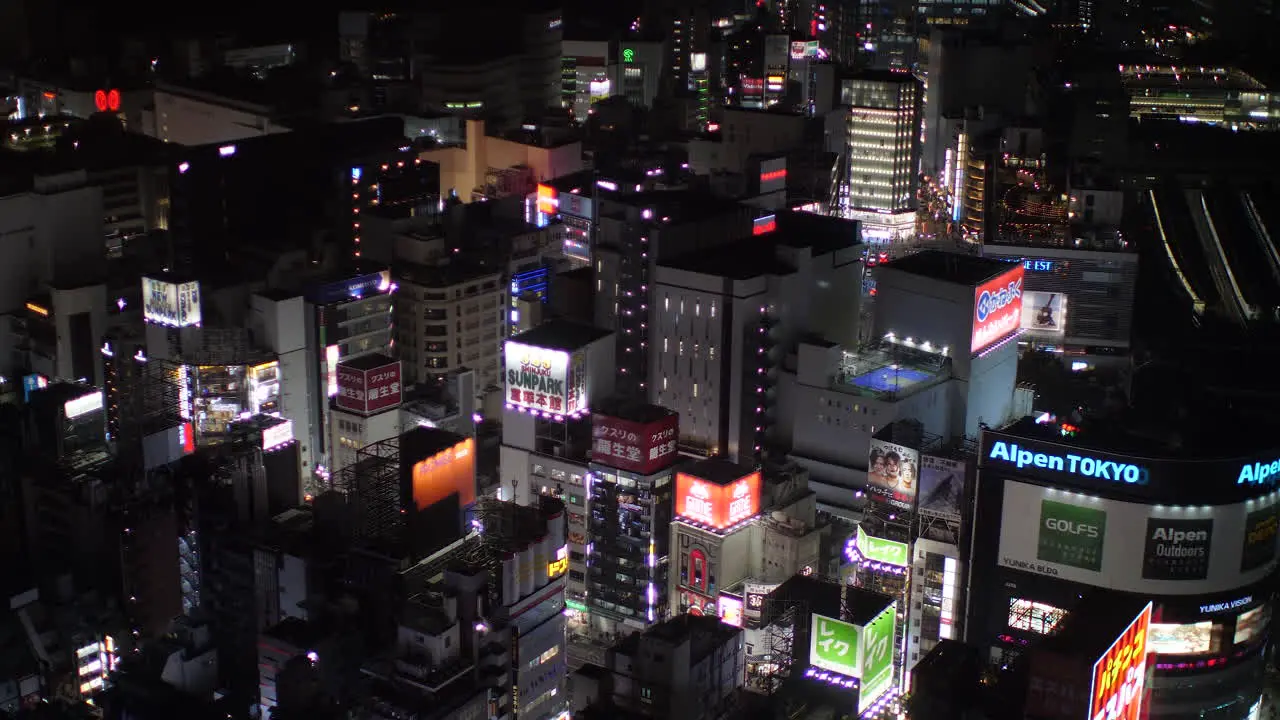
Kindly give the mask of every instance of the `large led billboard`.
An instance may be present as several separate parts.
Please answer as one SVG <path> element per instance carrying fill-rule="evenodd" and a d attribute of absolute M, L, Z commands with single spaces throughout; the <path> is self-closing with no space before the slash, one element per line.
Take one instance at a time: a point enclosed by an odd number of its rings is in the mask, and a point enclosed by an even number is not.
<path fill-rule="evenodd" d="M 1274 567 L 1277 555 L 1275 525 L 1277 506 L 1274 499 L 1213 506 L 1179 507 L 1107 499 L 1006 479 L 1000 528 L 998 565 L 1067 581 L 1128 592 L 1176 595 L 1203 595 L 1228 592 L 1266 577 Z"/>
<path fill-rule="evenodd" d="M 101 410 L 104 406 L 104 397 L 103 392 L 99 390 L 65 402 L 63 407 L 64 411 L 64 415 L 67 420 L 75 419 L 97 410 Z"/>
<path fill-rule="evenodd" d="M 504 349 L 505 367 L 505 397 L 508 406 L 562 416 L 581 412 L 587 408 L 585 353 L 581 351 L 575 352 L 571 362 L 570 353 L 564 350 L 541 348 L 508 341 Z"/>
<path fill-rule="evenodd" d="M 971 352 L 977 353 L 1019 329 L 1022 317 L 1024 267 L 1017 265 L 1000 275 L 977 286 L 974 291 L 974 309 L 972 327 Z"/>
<path fill-rule="evenodd" d="M 456 492 L 459 497 L 459 507 L 465 508 L 475 502 L 476 496 L 475 442 L 473 438 L 466 438 L 454 445 L 416 462 L 412 469 L 412 496 L 415 507 L 419 510 L 425 510 Z"/>
<path fill-rule="evenodd" d="M 912 509 L 918 490 L 919 460 L 919 453 L 914 449 L 879 439 L 870 440 L 869 451 L 867 481 L 867 489 L 872 498 L 889 504 L 904 510 Z"/>
<path fill-rule="evenodd" d="M 1150 602 L 1093 665 L 1091 683 L 1089 720 L 1140 720 L 1142 716 L 1142 706 L 1145 701 L 1148 651 L 1147 636 L 1151 624 L 1152 608 Z"/>
<path fill-rule="evenodd" d="M 675 493 L 675 514 L 683 519 L 719 530 L 731 527 L 755 515 L 760 508 L 761 476 L 757 470 L 729 483 L 721 485 L 687 473 L 677 473 Z"/>
<path fill-rule="evenodd" d="M 593 439 L 591 457 L 593 462 L 643 475 L 648 475 L 670 465 L 677 458 L 678 414 L 672 413 L 654 422 L 642 423 L 597 413 L 593 417 Z"/>
<path fill-rule="evenodd" d="M 809 660 L 811 666 L 859 680 L 858 713 L 862 712 L 889 689 L 893 680 L 894 639 L 896 631 L 896 610 L 890 605 L 864 626 L 816 614 L 812 615 Z"/>
<path fill-rule="evenodd" d="M 144 320 L 173 327 L 183 327 L 202 324 L 200 289 L 199 282 L 174 283 L 154 278 L 142 277 L 142 292 Z"/>

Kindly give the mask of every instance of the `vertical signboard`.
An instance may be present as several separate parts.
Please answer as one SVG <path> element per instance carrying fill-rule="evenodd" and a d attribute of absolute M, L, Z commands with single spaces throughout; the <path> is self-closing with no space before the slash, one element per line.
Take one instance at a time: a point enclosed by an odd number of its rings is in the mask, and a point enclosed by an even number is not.
<path fill-rule="evenodd" d="M 343 364 L 338 364 L 336 370 L 338 391 L 336 397 L 335 402 L 338 407 L 355 412 L 365 412 L 366 402 L 365 374 L 363 370 Z"/>
<path fill-rule="evenodd" d="M 977 353 L 1018 330 L 1022 320 L 1022 295 L 1024 268 L 1020 264 L 977 286 L 974 292 L 974 309 L 972 327 L 971 352 Z"/>
<path fill-rule="evenodd" d="M 925 455 L 921 456 L 919 489 L 917 511 L 921 516 L 935 517 L 955 522 L 961 520 L 961 505 L 963 496 L 965 475 L 965 465 L 962 461 Z"/>
<path fill-rule="evenodd" d="M 896 629 L 896 610 L 891 604 L 862 629 L 860 654 L 861 666 L 858 707 L 860 714 L 891 687 L 893 678 L 894 641 Z"/>
<path fill-rule="evenodd" d="M 397 360 L 390 363 L 365 371 L 365 396 L 366 400 L 365 413 L 375 413 L 390 407 L 398 406 L 402 399 L 401 370 L 401 362 Z"/>
<path fill-rule="evenodd" d="M 1147 659 L 1148 655 L 1147 636 L 1151 623 L 1152 607 L 1149 603 L 1093 665 L 1090 696 L 1090 711 L 1088 720 L 1141 720 L 1146 691 Z"/>

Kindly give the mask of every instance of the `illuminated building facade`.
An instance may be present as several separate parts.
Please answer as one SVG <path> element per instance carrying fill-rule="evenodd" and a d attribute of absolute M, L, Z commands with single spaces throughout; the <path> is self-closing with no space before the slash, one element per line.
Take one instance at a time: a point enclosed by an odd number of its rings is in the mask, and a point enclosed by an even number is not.
<path fill-rule="evenodd" d="M 840 104 L 848 108 L 846 156 L 847 160 L 847 191 L 842 193 L 841 204 L 851 215 L 865 224 L 864 235 L 877 227 L 883 227 L 886 240 L 913 231 L 921 156 L 921 130 L 923 119 L 923 87 L 919 80 L 905 72 L 867 71 L 840 81 Z"/>
<path fill-rule="evenodd" d="M 1280 504 L 1274 485 L 1276 449 L 1240 440 L 1234 423 L 1227 423 L 1222 434 L 1193 447 L 1153 444 L 1148 433 L 1135 434 L 1117 425 L 1084 428 L 1026 418 L 999 431 L 985 430 L 980 437 L 971 565 L 967 597 L 966 641 L 984 648 L 993 662 L 1006 662 L 1026 653 L 1047 635 L 1069 635 L 1073 621 L 1088 621 L 1091 594 L 1117 594 L 1152 605 L 1146 643 L 1152 668 L 1145 714 L 1152 718 L 1187 718 L 1210 706 L 1222 718 L 1251 718 L 1257 713 L 1274 601 L 1272 590 L 1277 559 L 1277 514 Z"/>
<path fill-rule="evenodd" d="M 318 466 L 328 467 L 331 450 L 330 399 L 338 395 L 338 363 L 377 353 L 391 354 L 395 334 L 393 284 L 387 269 L 354 272 L 315 286 L 306 293 L 307 310 L 305 316 L 307 339 L 306 345 L 313 354 L 307 361 L 306 373 L 310 383 L 307 394 L 310 401 L 310 424 L 314 434 L 309 440 L 315 444 L 316 472 L 323 474 Z"/>
<path fill-rule="evenodd" d="M 678 416 L 663 407 L 614 401 L 601 403 L 594 416 L 587 515 L 588 519 L 587 552 L 570 551 L 571 570 L 586 574 L 586 605 L 594 631 L 627 635 L 625 628 L 641 629 L 667 616 L 671 496 L 674 489 L 674 466 L 677 461 Z"/>
<path fill-rule="evenodd" d="M 674 493 L 674 519 L 671 524 L 671 552 L 668 608 L 671 613 L 689 613 L 695 615 L 719 615 L 718 602 L 720 590 L 741 582 L 752 574 L 752 525 L 760 509 L 762 487 L 761 472 L 720 459 L 707 459 L 684 468 L 676 475 Z"/>

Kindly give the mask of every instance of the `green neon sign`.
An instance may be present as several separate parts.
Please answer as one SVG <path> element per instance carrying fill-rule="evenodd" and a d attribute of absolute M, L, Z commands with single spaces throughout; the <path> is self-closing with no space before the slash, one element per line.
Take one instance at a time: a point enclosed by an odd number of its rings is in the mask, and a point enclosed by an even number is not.
<path fill-rule="evenodd" d="M 622 52 L 623 59 L 624 63 L 633 63 L 635 59 L 635 50 L 632 48 L 624 48 Z"/>
<path fill-rule="evenodd" d="M 899 567 L 906 567 L 909 563 L 907 544 L 886 539 L 869 536 L 860 526 L 857 530 L 857 547 L 862 556 L 868 560 Z"/>

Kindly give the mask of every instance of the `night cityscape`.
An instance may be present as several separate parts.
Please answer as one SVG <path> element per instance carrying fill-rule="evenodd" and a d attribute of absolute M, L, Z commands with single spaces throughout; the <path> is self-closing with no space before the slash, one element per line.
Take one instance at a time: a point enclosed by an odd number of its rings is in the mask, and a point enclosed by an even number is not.
<path fill-rule="evenodd" d="M 0 0 L 0 538 L 0 720 L 1277 720 L 1280 682 L 1272 630 L 1280 557 L 1280 106 L 1280 2 L 1264 0 L 359 0 L 314 5 Z"/>

